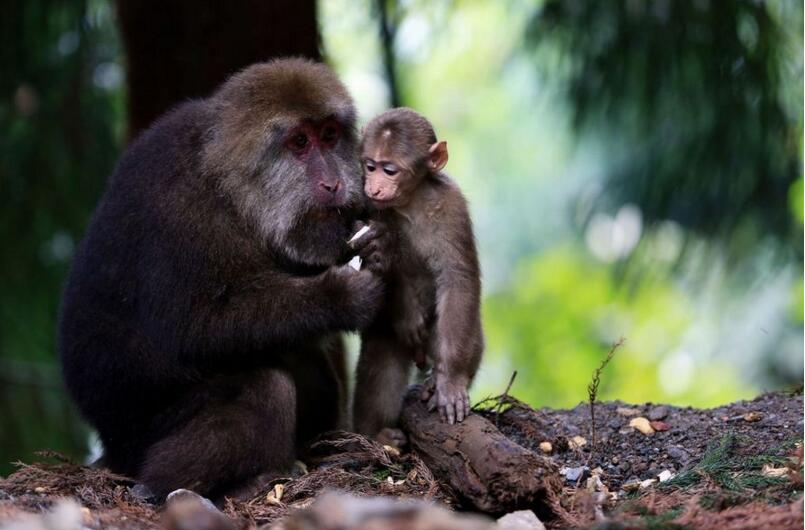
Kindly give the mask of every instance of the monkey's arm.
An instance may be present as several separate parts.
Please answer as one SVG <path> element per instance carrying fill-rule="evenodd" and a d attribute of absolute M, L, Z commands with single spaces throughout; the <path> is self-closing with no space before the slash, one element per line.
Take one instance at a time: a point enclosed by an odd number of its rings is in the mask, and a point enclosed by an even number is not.
<path fill-rule="evenodd" d="M 431 406 L 438 406 L 442 418 L 450 423 L 461 421 L 469 412 L 469 401 L 467 390 L 478 368 L 483 350 L 483 339 L 480 316 L 480 301 L 481 293 L 480 272 L 470 218 L 462 198 L 459 196 L 452 201 L 454 209 L 435 231 L 434 241 L 440 245 L 431 252 L 431 265 L 436 277 L 436 317 L 433 347 L 435 351 L 435 392 Z"/>
<path fill-rule="evenodd" d="M 355 271 L 347 266 L 337 266 L 315 276 L 296 276 L 270 271 L 247 278 L 240 278 L 224 286 L 215 295 L 202 287 L 205 283 L 189 278 L 182 279 L 183 288 L 170 303 L 155 307 L 145 316 L 147 333 L 159 345 L 160 349 L 191 360 L 197 357 L 209 357 L 219 354 L 231 355 L 233 351 L 252 352 L 268 345 L 286 343 L 323 335 L 328 332 L 361 328 L 371 320 L 381 300 L 383 285 L 378 276 L 368 271 Z"/>

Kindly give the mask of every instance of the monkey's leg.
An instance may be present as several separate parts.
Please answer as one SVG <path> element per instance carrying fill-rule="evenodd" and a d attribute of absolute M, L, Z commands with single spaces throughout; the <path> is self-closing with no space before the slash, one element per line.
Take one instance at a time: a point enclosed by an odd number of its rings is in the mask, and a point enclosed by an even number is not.
<path fill-rule="evenodd" d="M 288 369 L 293 378 L 297 392 L 296 409 L 297 420 L 296 431 L 296 443 L 298 451 L 303 452 L 307 445 L 321 433 L 341 427 L 342 407 L 342 387 L 337 367 L 334 367 L 331 348 L 322 348 L 318 346 L 299 346 L 295 359 L 288 360 Z"/>
<path fill-rule="evenodd" d="M 403 402 L 403 397 L 409 381 L 409 373 L 412 362 L 411 352 L 390 334 L 375 334 L 367 332 L 362 337 L 361 353 L 358 362 L 353 412 L 355 432 L 374 437 L 383 429 L 389 427 L 396 427 Z"/>
<path fill-rule="evenodd" d="M 291 376 L 285 372 L 264 369 L 249 377 L 233 376 L 234 383 L 241 385 L 240 391 L 233 395 L 231 384 L 226 390 L 216 393 L 207 388 L 194 399 L 205 399 L 204 406 L 181 427 L 154 444 L 148 449 L 138 477 L 160 499 L 175 489 L 186 488 L 207 497 L 214 498 L 267 472 L 283 472 L 291 468 L 295 459 L 296 390 Z"/>
<path fill-rule="evenodd" d="M 337 381 L 339 396 L 339 416 L 337 424 L 335 428 L 343 430 L 348 429 L 348 398 L 349 394 L 348 390 L 349 382 L 347 356 L 347 351 L 343 335 L 339 333 L 327 338 L 324 344 L 325 349 Z"/>

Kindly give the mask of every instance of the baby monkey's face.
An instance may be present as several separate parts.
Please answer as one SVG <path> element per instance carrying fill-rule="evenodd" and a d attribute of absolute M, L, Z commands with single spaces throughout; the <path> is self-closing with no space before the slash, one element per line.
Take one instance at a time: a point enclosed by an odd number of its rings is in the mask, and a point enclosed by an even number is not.
<path fill-rule="evenodd" d="M 384 155 L 377 156 L 379 153 L 364 153 L 363 158 L 365 178 L 364 192 L 375 207 L 379 209 L 402 206 L 408 202 L 413 191 L 423 176 L 408 168 L 397 157 Z"/>
<path fill-rule="evenodd" d="M 365 179 L 364 191 L 374 207 L 380 209 L 403 206 L 409 203 L 415 191 L 428 174 L 440 172 L 447 161 L 447 147 L 444 141 L 437 142 L 420 153 L 399 153 L 394 149 L 389 149 L 387 144 L 380 148 L 375 148 L 375 142 L 365 141 L 362 158 L 364 167 Z"/>

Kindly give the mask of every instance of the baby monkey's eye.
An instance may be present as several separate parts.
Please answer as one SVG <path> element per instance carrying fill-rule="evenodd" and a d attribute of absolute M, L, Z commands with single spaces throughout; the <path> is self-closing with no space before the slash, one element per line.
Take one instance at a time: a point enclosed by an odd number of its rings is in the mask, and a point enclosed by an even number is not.
<path fill-rule="evenodd" d="M 383 170 L 387 175 L 392 176 L 396 175 L 398 173 L 398 169 L 397 168 L 393 166 L 388 165 L 383 167 Z"/>
<path fill-rule="evenodd" d="M 367 170 L 367 171 L 372 172 L 376 169 L 375 163 L 368 161 L 366 163 L 365 161 L 365 166 Z"/>

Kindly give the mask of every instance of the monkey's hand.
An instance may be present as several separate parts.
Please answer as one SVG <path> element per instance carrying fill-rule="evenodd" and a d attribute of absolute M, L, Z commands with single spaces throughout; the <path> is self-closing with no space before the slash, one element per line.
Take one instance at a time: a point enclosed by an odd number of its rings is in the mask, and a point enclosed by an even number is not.
<path fill-rule="evenodd" d="M 338 287 L 334 294 L 336 303 L 343 304 L 346 329 L 362 329 L 371 323 L 384 300 L 385 292 L 385 282 L 382 277 L 366 269 L 355 271 L 348 264 L 331 268 L 328 273 Z"/>
<path fill-rule="evenodd" d="M 369 230 L 357 239 L 348 241 L 350 248 L 360 256 L 364 268 L 378 275 L 385 275 L 391 265 L 396 239 L 385 223 L 377 220 L 373 220 L 368 223 Z M 357 221 L 353 227 L 355 234 L 366 225 L 361 221 Z"/>
<path fill-rule="evenodd" d="M 462 377 L 451 377 L 441 374 L 437 374 L 434 381 L 433 376 L 427 380 L 420 398 L 427 403 L 428 410 L 432 411 L 438 408 L 441 419 L 450 424 L 463 421 L 470 411 L 470 406 L 468 392 L 469 381 Z"/>

